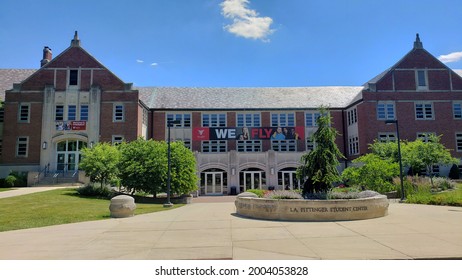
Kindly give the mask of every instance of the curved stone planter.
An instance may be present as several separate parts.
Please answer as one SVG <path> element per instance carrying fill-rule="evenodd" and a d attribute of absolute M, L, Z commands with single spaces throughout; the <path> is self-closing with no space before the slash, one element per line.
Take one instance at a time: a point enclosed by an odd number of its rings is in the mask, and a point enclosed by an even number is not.
<path fill-rule="evenodd" d="M 388 207 L 389 203 L 387 197 L 383 195 L 357 199 L 314 200 L 294 199 L 280 199 L 282 200 L 247 197 L 237 197 L 235 202 L 237 214 L 247 217 L 270 220 L 308 221 L 331 221 L 358 220 L 382 217 L 388 215 Z"/>

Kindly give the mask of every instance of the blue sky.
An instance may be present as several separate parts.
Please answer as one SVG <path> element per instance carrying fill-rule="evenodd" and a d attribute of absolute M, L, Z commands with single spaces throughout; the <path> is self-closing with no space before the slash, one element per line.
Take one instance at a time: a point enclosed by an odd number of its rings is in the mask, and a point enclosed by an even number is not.
<path fill-rule="evenodd" d="M 452 69 L 462 69 L 462 0 L 349 0 L 144 0 L 81 0 L 77 1 L 57 0 L 2 0 L 0 4 L 0 68 L 39 68 L 43 46 L 50 46 L 55 57 L 69 46 L 76 29 L 83 47 L 125 82 L 131 82 L 138 86 L 236 87 L 337 86 L 357 86 L 363 84 L 395 63 L 412 49 L 415 34 L 419 33 L 425 49 L 437 57 L 449 55 L 444 61 Z"/>

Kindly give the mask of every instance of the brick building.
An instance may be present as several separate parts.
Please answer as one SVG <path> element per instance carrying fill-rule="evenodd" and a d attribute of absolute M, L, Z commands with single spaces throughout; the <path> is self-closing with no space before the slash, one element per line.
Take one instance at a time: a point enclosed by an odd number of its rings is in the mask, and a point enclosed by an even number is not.
<path fill-rule="evenodd" d="M 1 166 L 1 177 L 10 170 L 38 171 L 46 167 L 52 172 L 77 173 L 81 148 L 101 141 L 110 142 L 130 141 L 140 136 L 148 139 L 163 140 L 167 139 L 166 120 L 179 120 L 181 124 L 171 128 L 171 140 L 182 140 L 195 153 L 201 194 L 209 195 L 230 193 L 233 185 L 238 192 L 250 188 L 295 188 L 299 186 L 295 173 L 301 155 L 315 146 L 310 137 L 316 129 L 316 120 L 319 106 L 327 106 L 332 117 L 333 125 L 340 133 L 336 143 L 347 158 L 339 168 L 345 167 L 349 161 L 367 152 L 368 144 L 377 139 L 387 141 L 396 139 L 396 127 L 384 124 L 386 120 L 398 119 L 401 139 L 425 138 L 430 132 L 442 136 L 442 143 L 452 150 L 453 156 L 462 159 L 462 78 L 424 49 L 418 35 L 411 51 L 393 66 L 362 86 L 353 87 L 231 88 L 212 88 L 134 87 L 123 82 L 82 48 L 76 33 L 70 47 L 53 59 L 49 48 L 45 47 L 40 70 L 0 70 L 0 78 L 6 91 L 5 95 Z M 8 79 L 13 71 L 24 74 L 14 79 Z M 440 172 L 447 173 L 447 167 L 442 167 Z"/>

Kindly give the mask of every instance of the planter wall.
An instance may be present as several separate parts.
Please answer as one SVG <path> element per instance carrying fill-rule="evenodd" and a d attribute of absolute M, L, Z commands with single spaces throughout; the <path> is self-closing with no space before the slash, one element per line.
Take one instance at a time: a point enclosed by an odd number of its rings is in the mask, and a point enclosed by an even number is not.
<path fill-rule="evenodd" d="M 282 200 L 245 197 L 237 197 L 235 202 L 237 214 L 247 217 L 270 220 L 310 221 L 360 220 L 382 217 L 388 215 L 388 201 L 387 197 L 383 195 L 358 199 L 315 200 L 293 199 L 280 199 Z"/>

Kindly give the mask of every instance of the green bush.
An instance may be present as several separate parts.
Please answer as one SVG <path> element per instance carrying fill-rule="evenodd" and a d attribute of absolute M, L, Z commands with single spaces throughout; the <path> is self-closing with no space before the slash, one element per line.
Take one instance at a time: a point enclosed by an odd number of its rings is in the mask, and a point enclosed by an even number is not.
<path fill-rule="evenodd" d="M 433 178 L 433 184 L 437 191 L 447 190 L 449 189 L 453 189 L 457 186 L 456 185 L 454 182 L 447 178 L 441 177 L 436 177 L 438 178 Z"/>
<path fill-rule="evenodd" d="M 369 190 L 375 191 L 383 194 L 391 191 L 395 189 L 395 187 L 392 183 L 392 179 L 399 174 L 399 169 L 398 164 L 389 160 L 385 160 L 374 154 L 367 154 L 352 161 L 358 166 L 352 166 L 345 169 L 342 174 L 343 181 L 349 181 L 351 185 L 358 187 L 364 187 Z"/>
<path fill-rule="evenodd" d="M 76 190 L 79 195 L 87 197 L 107 198 L 111 198 L 114 194 L 113 190 L 108 187 L 104 186 L 102 187 L 97 187 L 92 184 L 91 184 L 81 187 Z"/>
<path fill-rule="evenodd" d="M 15 184 L 17 180 L 17 178 L 16 177 L 12 175 L 8 175 L 5 179 L 5 182 L 7 186 L 11 187 L 15 186 Z"/>
<path fill-rule="evenodd" d="M 249 189 L 245 191 L 248 192 L 256 194 L 259 198 L 260 198 L 264 197 L 265 191 L 260 189 Z"/>

